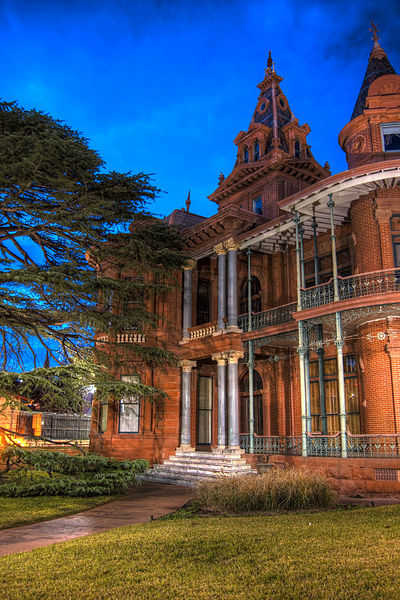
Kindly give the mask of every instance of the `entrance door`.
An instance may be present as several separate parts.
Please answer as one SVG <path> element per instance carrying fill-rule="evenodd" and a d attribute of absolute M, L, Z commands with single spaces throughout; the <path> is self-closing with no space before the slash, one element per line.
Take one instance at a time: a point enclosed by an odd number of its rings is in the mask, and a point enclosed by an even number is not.
<path fill-rule="evenodd" d="M 212 439 L 212 377 L 203 376 L 199 376 L 198 383 L 197 408 L 197 445 L 200 450 L 210 450 Z"/>

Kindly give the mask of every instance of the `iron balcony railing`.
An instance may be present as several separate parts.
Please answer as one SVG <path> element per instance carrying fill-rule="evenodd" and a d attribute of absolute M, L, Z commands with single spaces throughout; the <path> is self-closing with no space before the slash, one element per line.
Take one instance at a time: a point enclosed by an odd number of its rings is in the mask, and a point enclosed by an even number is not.
<path fill-rule="evenodd" d="M 338 276 L 338 292 L 340 301 L 354 298 L 396 292 L 400 292 L 400 269 L 392 269 L 390 270 L 380 271 L 349 276 L 343 278 Z M 328 304 L 334 302 L 334 285 L 332 279 L 326 283 L 306 289 L 301 289 L 301 304 L 303 310 Z"/>
<path fill-rule="evenodd" d="M 296 310 L 296 303 L 294 302 L 285 305 L 252 314 L 252 329 L 256 330 L 271 326 L 287 323 L 293 320 L 293 314 Z M 239 315 L 238 322 L 239 328 L 244 331 L 248 331 L 249 319 L 247 314 L 245 315 Z"/>
<path fill-rule="evenodd" d="M 369 435 L 365 434 L 355 435 L 347 432 L 347 456 L 354 458 L 400 457 L 400 434 L 379 434 Z M 270 455 L 302 455 L 302 450 L 301 436 L 262 436 L 254 435 L 254 453 Z M 341 457 L 341 444 L 340 433 L 332 435 L 306 434 L 307 457 Z M 240 447 L 249 454 L 249 434 L 240 434 Z"/>

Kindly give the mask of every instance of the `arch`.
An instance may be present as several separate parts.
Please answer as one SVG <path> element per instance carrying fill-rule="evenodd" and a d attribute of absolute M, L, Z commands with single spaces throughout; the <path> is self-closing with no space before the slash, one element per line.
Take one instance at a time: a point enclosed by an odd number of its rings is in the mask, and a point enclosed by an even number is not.
<path fill-rule="evenodd" d="M 261 312 L 262 308 L 262 304 L 261 300 L 262 294 L 262 289 L 260 281 L 257 277 L 253 275 L 252 278 L 251 290 L 252 304 L 252 312 L 254 313 Z M 247 278 L 242 281 L 240 288 L 240 314 L 248 314 L 248 282 Z"/>

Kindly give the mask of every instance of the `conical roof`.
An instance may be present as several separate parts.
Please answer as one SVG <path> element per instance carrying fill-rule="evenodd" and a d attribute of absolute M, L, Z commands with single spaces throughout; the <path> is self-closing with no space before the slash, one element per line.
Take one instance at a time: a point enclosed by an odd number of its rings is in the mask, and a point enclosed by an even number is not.
<path fill-rule="evenodd" d="M 375 80 L 384 75 L 391 74 L 397 74 L 390 63 L 385 52 L 379 44 L 378 37 L 375 28 L 374 30 L 374 44 L 370 54 L 367 68 L 361 87 L 351 118 L 352 120 L 361 115 L 365 108 L 366 100 L 370 86 Z"/>

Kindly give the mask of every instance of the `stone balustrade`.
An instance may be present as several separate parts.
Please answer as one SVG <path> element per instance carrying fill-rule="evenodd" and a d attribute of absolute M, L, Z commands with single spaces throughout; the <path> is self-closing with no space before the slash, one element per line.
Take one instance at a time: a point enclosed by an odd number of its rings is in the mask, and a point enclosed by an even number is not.
<path fill-rule="evenodd" d="M 190 340 L 197 339 L 209 336 L 217 331 L 217 322 L 212 322 L 196 326 L 189 329 Z"/>

